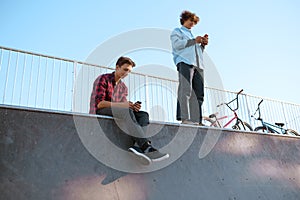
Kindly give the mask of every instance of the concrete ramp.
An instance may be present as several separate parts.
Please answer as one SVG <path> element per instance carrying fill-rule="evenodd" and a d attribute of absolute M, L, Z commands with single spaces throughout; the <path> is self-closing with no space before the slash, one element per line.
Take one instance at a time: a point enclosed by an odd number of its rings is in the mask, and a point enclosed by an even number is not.
<path fill-rule="evenodd" d="M 149 134 L 154 144 L 163 151 L 170 153 L 169 160 L 147 166 L 140 165 L 126 150 L 130 142 L 122 129 L 118 128 L 119 122 L 109 118 L 32 110 L 20 109 L 9 107 L 0 107 L 0 200 L 7 200 L 112 200 L 184 200 L 188 199 L 221 200 L 255 200 L 259 199 L 266 200 L 300 200 L 300 140 L 296 137 L 289 137 L 223 130 L 203 128 L 173 124 L 151 123 Z"/>

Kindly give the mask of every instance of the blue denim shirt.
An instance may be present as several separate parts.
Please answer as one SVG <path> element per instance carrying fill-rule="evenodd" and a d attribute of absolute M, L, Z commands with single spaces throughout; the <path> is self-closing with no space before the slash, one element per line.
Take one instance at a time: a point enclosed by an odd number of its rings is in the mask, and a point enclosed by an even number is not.
<path fill-rule="evenodd" d="M 176 65 L 181 62 L 183 62 L 187 64 L 197 66 L 197 63 L 195 47 L 196 45 L 196 48 L 199 60 L 200 68 L 204 70 L 203 59 L 203 52 L 204 48 L 200 45 L 195 42 L 194 37 L 190 30 L 183 26 L 180 28 L 175 28 L 172 32 L 170 37 L 172 46 L 172 50 L 173 58 L 175 65 Z"/>

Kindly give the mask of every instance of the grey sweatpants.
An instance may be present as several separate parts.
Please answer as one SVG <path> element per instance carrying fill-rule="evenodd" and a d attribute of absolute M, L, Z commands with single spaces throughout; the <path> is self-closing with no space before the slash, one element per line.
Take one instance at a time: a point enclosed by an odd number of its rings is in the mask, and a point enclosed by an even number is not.
<path fill-rule="evenodd" d="M 202 106 L 204 99 L 204 74 L 203 70 L 195 66 L 186 64 L 186 63 L 181 62 L 177 64 L 177 68 L 179 76 L 178 96 L 177 109 L 177 114 L 176 116 L 177 120 L 190 120 L 194 122 L 202 122 Z"/>

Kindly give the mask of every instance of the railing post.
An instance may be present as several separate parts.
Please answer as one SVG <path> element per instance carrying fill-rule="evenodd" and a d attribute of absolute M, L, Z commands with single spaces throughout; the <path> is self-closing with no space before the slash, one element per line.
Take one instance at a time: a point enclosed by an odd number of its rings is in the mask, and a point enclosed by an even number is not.
<path fill-rule="evenodd" d="M 2 101 L 4 104 L 5 100 L 5 96 L 7 92 L 7 84 L 9 75 L 10 61 L 11 55 L 11 51 L 9 51 L 8 64 L 7 65 L 6 72 L 6 76 L 4 86 L 3 101 Z"/>
<path fill-rule="evenodd" d="M 74 111 L 74 104 L 75 90 L 76 74 L 77 72 L 76 71 L 78 62 L 77 61 L 73 61 L 73 72 L 72 70 L 73 75 L 72 88 L 71 95 L 72 93 L 71 107 L 71 111 Z"/>
<path fill-rule="evenodd" d="M 148 84 L 149 86 L 148 81 L 148 75 L 145 75 L 145 98 L 146 108 L 145 109 L 149 112 L 148 108 L 149 110 L 149 88 Z"/>
<path fill-rule="evenodd" d="M 284 123 L 286 124 L 286 128 L 288 128 L 288 123 L 285 111 L 283 102 L 281 102 L 282 109 L 285 122 Z"/>
<path fill-rule="evenodd" d="M 249 106 L 248 99 L 248 95 L 246 94 L 244 94 L 245 96 L 246 105 L 248 114 L 248 121 L 250 124 L 250 126 L 254 128 L 254 124 L 252 124 L 251 116 L 251 112 Z"/>

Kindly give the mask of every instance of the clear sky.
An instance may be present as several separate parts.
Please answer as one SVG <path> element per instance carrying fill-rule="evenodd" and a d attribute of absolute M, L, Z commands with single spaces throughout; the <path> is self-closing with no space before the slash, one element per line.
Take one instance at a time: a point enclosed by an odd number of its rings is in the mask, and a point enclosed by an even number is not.
<path fill-rule="evenodd" d="M 179 15 L 184 10 L 189 10 L 196 13 L 202 19 L 193 30 L 194 35 L 202 35 L 208 32 L 210 39 L 209 44 L 206 50 L 222 77 L 224 88 L 231 91 L 237 91 L 243 88 L 245 93 L 258 96 L 300 104 L 299 80 L 300 72 L 300 11 L 300 0 L 294 0 L 199 0 L 180 1 L 172 0 L 158 0 L 144 1 L 140 0 L 114 1 L 89 0 L 81 1 L 74 0 L 70 1 L 58 0 L 45 1 L 29 0 L 0 0 L 0 45 L 23 50 L 60 57 L 84 61 L 97 46 L 112 37 L 124 32 L 136 29 L 153 27 L 171 30 L 179 26 Z M 162 63 L 171 62 L 173 58 L 169 55 L 162 58 Z"/>

